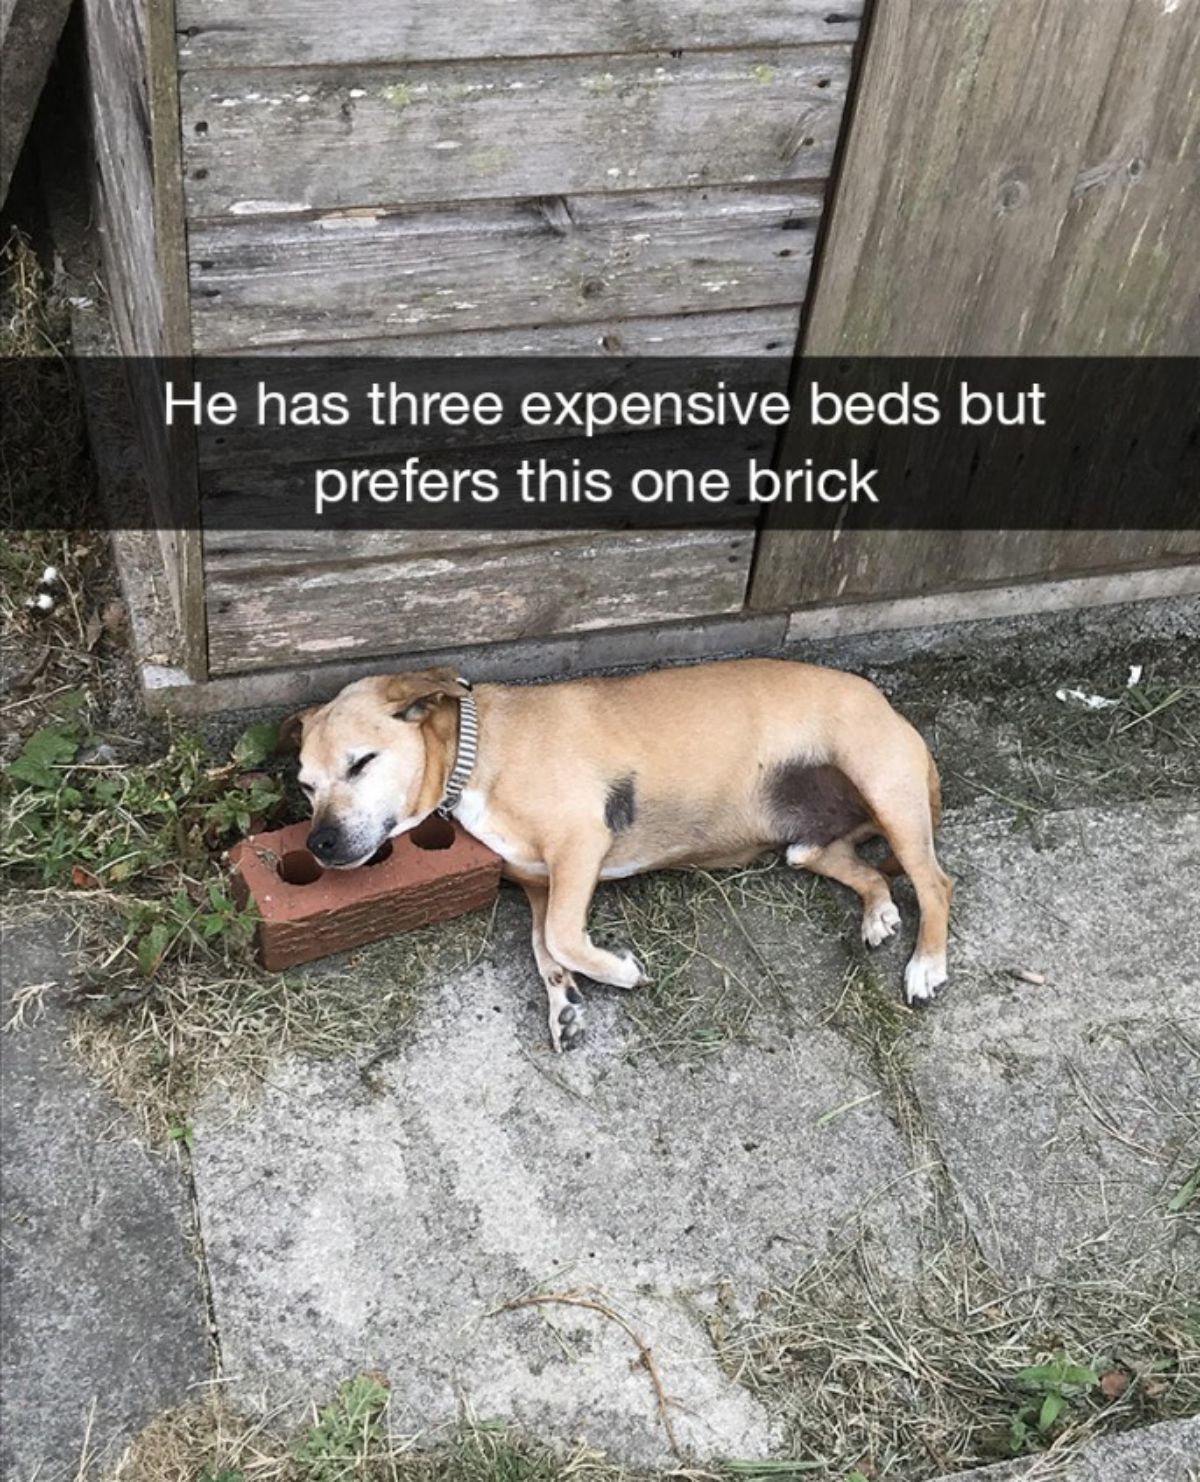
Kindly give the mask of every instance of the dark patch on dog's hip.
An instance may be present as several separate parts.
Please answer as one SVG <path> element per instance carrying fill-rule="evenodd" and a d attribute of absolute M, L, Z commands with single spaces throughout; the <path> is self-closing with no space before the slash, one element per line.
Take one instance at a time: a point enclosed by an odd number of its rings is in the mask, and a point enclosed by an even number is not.
<path fill-rule="evenodd" d="M 636 815 L 635 785 L 633 776 L 628 776 L 609 784 L 605 804 L 604 817 L 606 826 L 614 834 L 625 831 L 633 825 Z"/>
<path fill-rule="evenodd" d="M 764 780 L 765 796 L 781 842 L 822 848 L 868 821 L 871 815 L 860 793 L 845 774 L 832 765 L 795 762 L 776 765 Z"/>

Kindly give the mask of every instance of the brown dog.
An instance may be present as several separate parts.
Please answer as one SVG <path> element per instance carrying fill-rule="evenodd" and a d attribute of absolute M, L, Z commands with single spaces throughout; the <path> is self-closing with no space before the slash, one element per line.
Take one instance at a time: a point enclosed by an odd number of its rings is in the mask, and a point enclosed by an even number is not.
<path fill-rule="evenodd" d="M 403 833 L 440 807 L 503 857 L 505 873 L 524 887 L 533 912 L 533 952 L 548 993 L 550 1033 L 555 1049 L 579 1036 L 583 1007 L 573 974 L 629 989 L 646 980 L 636 957 L 595 947 L 586 928 L 596 882 L 663 868 L 742 866 L 771 847 L 785 847 L 788 863 L 842 882 L 863 900 L 862 938 L 873 947 L 892 935 L 900 920 L 885 873 L 908 873 L 918 897 L 921 927 L 904 979 L 908 1002 L 926 1001 L 946 978 L 947 925 L 952 886 L 934 855 L 940 784 L 924 740 L 868 681 L 845 673 L 785 661 L 745 660 L 610 678 L 523 687 L 467 684 L 447 669 L 367 679 L 351 684 L 331 702 L 291 718 L 285 729 L 300 740 L 300 783 L 314 806 L 309 848 L 328 867 L 349 868 L 365 863 L 388 837 Z M 857 844 L 884 835 L 895 855 L 880 870 L 859 857 Z"/>

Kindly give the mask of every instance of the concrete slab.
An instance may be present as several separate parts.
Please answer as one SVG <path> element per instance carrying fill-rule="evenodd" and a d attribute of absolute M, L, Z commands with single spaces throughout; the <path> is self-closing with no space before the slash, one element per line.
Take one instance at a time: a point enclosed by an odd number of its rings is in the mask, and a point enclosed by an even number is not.
<path fill-rule="evenodd" d="M 1101 1437 L 1065 1463 L 1051 1455 L 958 1473 L 937 1482 L 1138 1482 L 1200 1482 L 1200 1416 L 1163 1423 L 1123 1434 Z"/>
<path fill-rule="evenodd" d="M 423 1429 L 471 1412 L 504 1417 L 545 1436 L 581 1436 L 632 1462 L 664 1460 L 668 1449 L 651 1382 L 631 1339 L 611 1318 L 564 1304 L 504 1311 L 505 1304 L 538 1292 L 582 1294 L 621 1314 L 652 1349 L 681 1445 L 694 1456 L 762 1457 L 770 1452 L 774 1425 L 760 1404 L 719 1369 L 704 1324 L 713 1308 L 744 1308 L 772 1281 L 789 1280 L 863 1221 L 899 1271 L 912 1269 L 928 1190 L 882 1112 L 868 1068 L 831 1031 L 813 1027 L 792 1037 L 766 1021 L 762 1045 L 727 1044 L 718 1056 L 681 1066 L 645 1053 L 620 994 L 588 994 L 588 1049 L 555 1059 L 546 1052 L 542 989 L 515 941 L 497 960 L 442 986 L 426 1005 L 408 1043 L 364 1078 L 350 1061 L 283 1066 L 249 1116 L 230 1122 L 212 1105 L 195 1121 L 194 1166 L 225 1366 L 239 1401 L 261 1407 L 323 1394 L 352 1374 L 376 1367 L 390 1376 L 397 1424 Z M 794 953 L 795 980 L 816 979 Z"/>
<path fill-rule="evenodd" d="M 206 1377 L 208 1355 L 203 1301 L 188 1244 L 188 1192 L 176 1167 L 136 1142 L 114 1102 L 94 1088 L 66 1054 L 63 1016 L 52 1010 L 38 1018 L 30 1000 L 26 1027 L 0 1034 L 0 1105 L 3 1115 L 3 1233 L 0 1256 L 4 1301 L 2 1348 L 4 1415 L 0 1476 L 15 1479 L 75 1477 L 90 1419 L 90 1452 L 102 1456 L 165 1407 L 182 1402 L 190 1385 Z M 14 994 L 37 984 L 66 984 L 70 967 L 60 948 L 66 924 L 49 922 L 12 928 L 0 937 L 3 1020 L 11 1018 Z"/>
<path fill-rule="evenodd" d="M 950 985 L 922 1028 L 914 1071 L 914 1085 L 988 1260 L 1014 1276 L 1059 1274 L 1087 1262 L 1115 1270 L 1127 1261 L 1178 1262 L 1200 1282 L 1200 1224 L 1193 1211 L 1170 1216 L 1166 1205 L 1200 1159 L 1200 812 L 1147 804 L 1125 808 L 1072 810 L 1019 833 L 999 819 L 956 820 L 946 829 L 941 855 L 957 882 Z M 1013 977 L 1023 969 L 1045 976 L 1040 985 Z"/>

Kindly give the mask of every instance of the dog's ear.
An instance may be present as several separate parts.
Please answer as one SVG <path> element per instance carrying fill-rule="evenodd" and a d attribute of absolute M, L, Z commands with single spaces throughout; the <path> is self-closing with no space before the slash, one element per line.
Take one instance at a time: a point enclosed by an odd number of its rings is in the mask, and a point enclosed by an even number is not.
<path fill-rule="evenodd" d="M 302 711 L 298 711 L 286 717 L 278 726 L 275 750 L 277 755 L 298 753 L 301 748 L 304 728 L 310 719 L 322 707 L 312 706 Z"/>
<path fill-rule="evenodd" d="M 469 692 L 469 686 L 449 668 L 438 668 L 416 673 L 392 676 L 384 680 L 381 692 L 385 700 L 392 708 L 395 719 L 418 724 L 442 702 L 460 698 Z"/>

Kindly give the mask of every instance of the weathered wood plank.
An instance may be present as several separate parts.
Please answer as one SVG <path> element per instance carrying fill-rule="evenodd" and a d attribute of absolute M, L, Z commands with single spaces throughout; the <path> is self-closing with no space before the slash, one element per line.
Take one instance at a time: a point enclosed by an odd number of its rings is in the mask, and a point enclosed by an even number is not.
<path fill-rule="evenodd" d="M 0 0 L 0 205 L 6 197 L 10 181 L 36 108 L 70 8 L 70 0 Z"/>
<path fill-rule="evenodd" d="M 781 304 L 762 309 L 620 320 L 603 319 L 574 325 L 536 324 L 515 329 L 470 331 L 375 338 L 361 336 L 351 341 L 300 340 L 270 347 L 239 347 L 240 354 L 280 356 L 475 357 L 486 356 L 676 356 L 681 357 L 790 355 L 794 349 L 802 304 Z"/>
<path fill-rule="evenodd" d="M 250 216 L 426 202 L 819 179 L 828 174 L 837 138 L 850 67 L 849 45 L 744 52 L 405 66 L 348 71 L 302 69 L 205 71 L 183 74 L 181 88 L 189 213 L 194 217 Z"/>
<path fill-rule="evenodd" d="M 185 213 L 182 179 L 183 164 L 180 138 L 178 76 L 174 65 L 174 0 L 140 0 L 132 6 L 135 12 L 144 8 L 147 107 L 151 147 L 155 247 L 162 302 L 164 355 L 183 358 L 192 352 Z M 130 0 L 116 0 L 117 5 L 128 4 Z"/>
<path fill-rule="evenodd" d="M 1134 0 L 1077 170 L 1037 304 L 1023 340 L 1023 350 L 1069 354 L 1200 354 L 1200 275 L 1196 266 L 1200 237 L 1200 6 L 1193 0 L 1174 6 L 1167 0 Z"/>
<path fill-rule="evenodd" d="M 809 354 L 1183 354 L 1198 349 L 1195 292 L 1175 298 L 1173 314 L 1156 312 L 1162 293 L 1185 286 L 1180 274 L 1192 270 L 1200 209 L 1195 153 L 1200 114 L 1195 81 L 1200 64 L 1200 7 L 1157 0 L 1094 0 L 1083 27 L 1073 0 L 967 0 L 949 9 L 935 0 L 879 0 L 867 47 L 819 292 L 813 304 L 806 347 Z M 937 244 L 937 271 L 930 272 L 930 243 Z"/>
<path fill-rule="evenodd" d="M 171 140 L 178 140 L 170 0 L 85 0 L 84 14 L 90 110 L 96 175 L 95 193 L 106 284 L 119 350 L 128 360 L 134 415 L 138 420 L 147 488 L 156 510 L 166 572 L 184 646 L 184 659 L 193 678 L 204 674 L 203 578 L 195 516 L 195 454 L 190 439 L 180 432 L 168 433 L 153 412 L 155 380 L 144 357 L 189 353 L 186 268 L 178 164 L 171 155 Z"/>
<path fill-rule="evenodd" d="M 459 534 L 453 547 L 429 548 L 427 536 L 416 537 L 416 548 L 396 534 L 387 554 L 374 539 L 365 560 L 339 542 L 348 559 L 331 563 L 326 546 L 309 571 L 283 568 L 279 559 L 291 537 L 265 531 L 254 559 L 247 562 L 245 545 L 227 555 L 216 536 L 205 537 L 210 603 L 209 650 L 213 674 L 228 674 L 299 662 L 326 662 L 355 656 L 444 645 L 449 637 L 462 644 L 676 620 L 739 610 L 743 601 L 753 541 L 749 532 L 609 533 L 550 538 L 528 535 L 519 543 L 507 537 Z"/>
<path fill-rule="evenodd" d="M 142 0 L 131 7 L 143 17 L 152 169 L 155 252 L 162 313 L 162 354 L 176 358 L 189 356 L 192 348 L 179 114 L 178 77 L 174 54 L 175 0 Z M 207 677 L 206 610 L 202 546 L 198 525 L 197 445 L 194 431 L 181 423 L 169 429 L 156 425 L 152 437 L 163 444 L 164 467 L 159 477 L 174 506 L 174 520 L 159 530 L 179 617 L 186 669 L 193 678 Z"/>
<path fill-rule="evenodd" d="M 360 530 L 339 532 L 336 550 L 331 553 L 329 531 L 312 528 L 288 531 L 285 537 L 273 529 L 233 530 L 209 529 L 205 537 L 205 554 L 212 571 L 229 583 L 262 581 L 264 572 L 285 575 L 288 582 L 317 577 L 333 566 L 344 575 L 368 564 L 417 559 L 449 559 L 464 548 L 474 554 L 483 548 L 495 556 L 504 550 L 537 545 L 557 548 L 567 536 L 527 531 L 501 531 L 466 533 L 460 530 Z"/>
<path fill-rule="evenodd" d="M 105 276 L 119 344 L 123 354 L 150 356 L 163 352 L 163 309 L 154 224 L 154 186 L 146 66 L 140 6 L 118 0 L 84 0 L 84 20 L 86 32 L 89 106 L 99 195 L 99 211 Z"/>
<path fill-rule="evenodd" d="M 589 196 L 331 216 L 299 220 L 206 223 L 193 227 L 190 242 L 194 334 L 197 350 L 217 352 L 243 346 L 262 347 L 311 338 L 329 341 L 450 331 L 672 315 L 695 309 L 740 309 L 803 301 L 823 201 L 809 188 Z"/>
<path fill-rule="evenodd" d="M 772 532 L 771 541 L 790 540 L 789 588 L 792 606 L 819 606 L 832 600 L 849 602 L 910 597 L 1026 581 L 1051 580 L 1097 572 L 1113 572 L 1170 563 L 1200 554 L 1200 541 L 1195 532 L 1119 532 L 991 531 L 931 532 L 843 531 L 839 537 L 826 532 Z"/>
<path fill-rule="evenodd" d="M 950 8 L 934 0 L 877 0 L 866 48 L 847 145 L 803 348 L 811 355 L 1193 354 L 1200 350 L 1200 302 L 1195 291 L 1195 242 L 1200 239 L 1200 191 L 1196 190 L 1197 78 L 1200 73 L 1200 14 L 1195 4 L 1144 0 L 1095 0 L 1082 27 L 1074 0 L 966 0 Z M 902 595 L 949 586 L 1153 562 L 1197 547 L 1157 536 L 1022 532 L 962 536 L 950 550 L 941 534 L 846 532 L 837 544 L 818 534 L 767 526 L 756 565 L 751 605 L 768 609 L 851 596 Z"/>
<path fill-rule="evenodd" d="M 855 40 L 861 21 L 864 0 L 740 0 L 734 5 L 705 0 L 664 0 L 651 5 L 613 0 L 475 0 L 467 20 L 456 6 L 419 0 L 358 0 L 332 17 L 329 0 L 179 0 L 179 62 L 184 71 L 196 67 L 363 64 L 403 60 L 410 61 L 708 49 Z"/>

